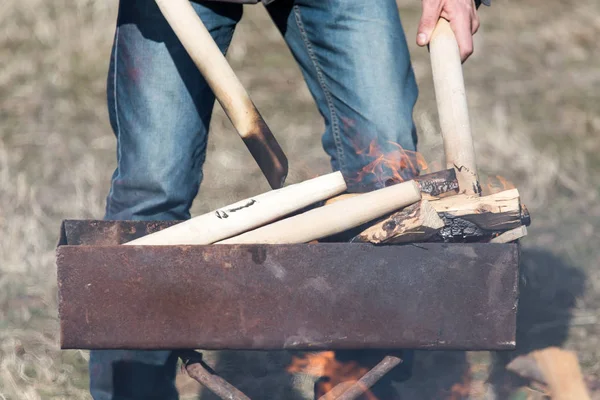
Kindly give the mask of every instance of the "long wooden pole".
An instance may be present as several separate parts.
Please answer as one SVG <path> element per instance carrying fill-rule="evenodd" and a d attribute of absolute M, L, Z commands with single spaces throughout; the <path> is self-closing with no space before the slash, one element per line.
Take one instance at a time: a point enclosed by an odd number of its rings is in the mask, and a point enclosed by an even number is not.
<path fill-rule="evenodd" d="M 470 124 L 461 60 L 458 45 L 454 34 L 448 21 L 442 18 L 438 22 L 429 44 L 434 87 L 444 145 L 447 168 L 456 168 L 461 193 L 468 194 L 482 194 L 478 179 L 474 147 Z"/>
<path fill-rule="evenodd" d="M 240 81 L 234 72 L 202 21 L 197 14 L 188 0 L 155 0 L 161 12 L 203 76 L 234 126 L 258 164 L 273 189 L 277 189 L 282 187 L 288 172 L 288 160 Z"/>
<path fill-rule="evenodd" d="M 271 222 L 310 205 L 329 198 L 341 193 L 347 189 L 342 173 L 338 171 L 279 189 L 267 192 L 193 218 L 170 227 L 126 243 L 124 245 L 191 245 L 210 244 Z"/>
<path fill-rule="evenodd" d="M 286 243 L 304 243 L 342 232 L 414 203 L 421 199 L 420 186 L 413 180 L 341 200 L 265 226 L 219 242 L 217 244 Z"/>

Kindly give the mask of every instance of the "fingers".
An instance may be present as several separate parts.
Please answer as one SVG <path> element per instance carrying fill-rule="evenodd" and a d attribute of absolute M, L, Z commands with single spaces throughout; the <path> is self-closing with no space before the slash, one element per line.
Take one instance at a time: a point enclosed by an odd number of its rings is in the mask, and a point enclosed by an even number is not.
<path fill-rule="evenodd" d="M 469 56 L 473 53 L 473 38 L 471 16 L 466 13 L 456 13 L 450 21 L 450 24 L 455 35 L 459 49 L 461 61 L 464 63 Z"/>
<path fill-rule="evenodd" d="M 432 33 L 440 17 L 449 21 L 456 38 L 460 52 L 461 61 L 465 62 L 468 57 L 473 53 L 473 36 L 478 30 L 480 26 L 479 18 L 477 14 L 474 0 L 422 0 L 422 14 L 417 33 L 417 45 L 422 46 L 429 44 Z"/>
<path fill-rule="evenodd" d="M 471 17 L 472 33 L 473 35 L 477 32 L 480 26 L 480 22 L 479 17 L 477 13 L 477 8 L 475 4 L 474 0 L 472 0 L 471 8 L 472 19 Z"/>
<path fill-rule="evenodd" d="M 430 38 L 440 16 L 441 10 L 441 0 L 422 0 L 422 13 L 417 32 L 417 43 L 420 47 L 429 44 Z"/>

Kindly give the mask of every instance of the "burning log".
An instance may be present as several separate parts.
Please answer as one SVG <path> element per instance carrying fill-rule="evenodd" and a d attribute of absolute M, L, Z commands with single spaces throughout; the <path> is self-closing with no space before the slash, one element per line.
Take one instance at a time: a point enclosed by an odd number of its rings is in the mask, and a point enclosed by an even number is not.
<path fill-rule="evenodd" d="M 339 233 L 355 227 L 417 202 L 421 199 L 421 192 L 418 184 L 412 180 L 388 187 L 341 200 L 279 221 L 240 235 L 218 242 L 220 244 L 267 243 L 304 243 Z"/>
<path fill-rule="evenodd" d="M 126 245 L 191 245 L 210 244 L 223 239 L 228 238 L 271 222 L 310 205 L 344 192 L 347 187 L 341 172 L 335 172 L 282 188 L 270 191 L 254 197 L 246 199 L 214 211 L 190 219 L 155 233 L 150 234 L 124 244 Z"/>
<path fill-rule="evenodd" d="M 415 177 L 414 179 L 418 184 L 423 195 L 425 195 L 424 198 L 432 198 L 430 199 L 452 196 L 459 193 L 459 184 L 457 178 L 455 169 L 451 168 L 448 169 L 423 175 Z"/>
<path fill-rule="evenodd" d="M 422 200 L 419 204 L 408 207 L 389 216 L 366 229 L 352 239 L 353 242 L 368 242 L 378 244 L 406 243 L 411 242 L 444 240 L 449 241 L 491 238 L 500 233 L 493 241 L 497 243 L 509 242 L 524 236 L 526 232 L 525 225 L 529 225 L 529 215 L 521 205 L 517 189 L 512 189 L 483 197 L 477 196 L 460 195 L 436 200 Z"/>
<path fill-rule="evenodd" d="M 517 228 L 529 224 L 528 214 L 524 215 L 521 208 L 519 194 L 517 188 L 482 197 L 476 196 L 460 195 L 430 202 L 446 225 L 440 230 L 440 236 L 444 241 L 463 240 L 478 238 L 492 237 L 498 233 Z"/>
<path fill-rule="evenodd" d="M 422 200 L 421 201 L 402 210 L 393 214 L 384 220 L 373 225 L 362 232 L 351 241 L 356 242 L 369 242 L 374 244 L 420 242 L 425 241 L 439 232 L 444 225 L 443 221 L 428 200 Z"/>

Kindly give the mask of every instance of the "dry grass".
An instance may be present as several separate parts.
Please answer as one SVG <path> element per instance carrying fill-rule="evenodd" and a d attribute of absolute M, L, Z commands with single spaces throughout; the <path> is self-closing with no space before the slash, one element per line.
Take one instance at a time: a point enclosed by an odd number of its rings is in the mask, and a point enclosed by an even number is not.
<path fill-rule="evenodd" d="M 0 399 L 88 399 L 86 352 L 58 350 L 54 252 L 60 221 L 65 218 L 101 218 L 114 162 L 114 140 L 107 120 L 104 86 L 117 3 L 92 0 L 69 1 L 7 0 L 0 12 L 0 136 Z M 555 343 L 577 350 L 590 385 L 600 380 L 600 326 L 592 317 L 600 311 L 599 233 L 600 229 L 600 70 L 596 40 L 600 35 L 600 7 L 596 0 L 505 0 L 482 10 L 482 28 L 477 35 L 476 52 L 464 68 L 480 168 L 484 176 L 502 175 L 517 185 L 534 219 L 529 236 L 524 242 L 524 272 L 528 285 L 523 297 L 523 314 L 520 333 L 524 349 Z M 289 156 L 292 168 L 289 182 L 295 182 L 328 170 L 328 162 L 319 146 L 322 123 L 293 60 L 260 7 L 249 8 L 231 47 L 230 60 Z M 218 107 L 211 132 L 205 182 L 192 211 L 196 214 L 268 188 L 261 175 Z M 413 44 L 419 8 L 416 2 L 401 0 L 400 5 L 422 94 L 414 114 L 420 130 L 420 148 L 429 160 L 441 160 L 441 148 L 427 53 Z M 422 392 L 440 373 L 431 374 L 431 366 L 447 364 L 451 370 L 458 357 L 442 352 L 438 355 L 423 355 L 416 369 L 419 375 L 401 389 L 420 398 L 438 398 L 439 392 Z M 501 398 L 506 375 L 494 380 L 496 394 Z"/>

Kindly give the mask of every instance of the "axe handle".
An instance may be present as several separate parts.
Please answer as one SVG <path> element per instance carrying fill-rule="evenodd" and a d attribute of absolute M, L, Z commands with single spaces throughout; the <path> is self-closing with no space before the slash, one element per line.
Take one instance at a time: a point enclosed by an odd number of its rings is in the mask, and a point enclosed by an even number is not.
<path fill-rule="evenodd" d="M 474 148 L 471 130 L 460 55 L 458 45 L 454 34 L 448 21 L 440 17 L 434 31 L 429 45 L 434 87 L 445 152 L 446 163 L 448 168 L 455 168 L 461 193 L 480 195 L 481 189 L 478 180 Z"/>
<path fill-rule="evenodd" d="M 188 0 L 155 0 L 163 15 L 205 79 L 241 137 L 245 138 L 252 133 L 252 125 L 259 121 L 264 123 L 245 89 L 230 66 L 225 57 L 215 42 L 207 29 Z"/>

